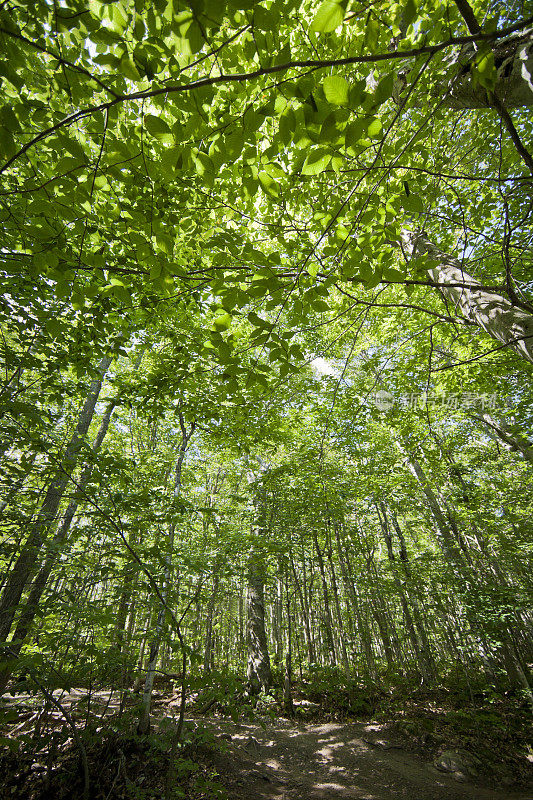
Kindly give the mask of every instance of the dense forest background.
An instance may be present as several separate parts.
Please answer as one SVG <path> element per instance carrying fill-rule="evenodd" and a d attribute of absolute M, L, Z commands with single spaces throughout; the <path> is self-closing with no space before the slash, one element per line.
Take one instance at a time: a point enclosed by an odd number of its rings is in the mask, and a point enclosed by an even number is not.
<path fill-rule="evenodd" d="M 286 0 L 171 0 L 104 2 L 97 0 L 4 0 L 0 5 L 1 316 L 0 619 L 3 760 L 11 797 L 64 791 L 56 764 L 61 747 L 81 757 L 80 797 L 132 796 L 122 778 L 101 790 L 89 776 L 94 701 L 106 691 L 122 735 L 153 744 L 153 701 L 164 688 L 176 697 L 166 793 L 178 792 L 175 762 L 185 740 L 184 715 L 192 704 L 202 712 L 300 714 L 299 697 L 346 716 L 385 714 L 410 693 L 457 700 L 450 718 L 461 737 L 481 727 L 492 744 L 513 741 L 515 777 L 523 776 L 531 704 L 533 291 L 531 270 L 533 158 L 531 147 L 533 7 L 525 2 Z M 61 699 L 75 687 L 83 691 L 76 711 Z M 34 697 L 22 711 L 12 705 L 16 690 Z M 36 758 L 45 764 L 42 774 L 20 766 Z"/>

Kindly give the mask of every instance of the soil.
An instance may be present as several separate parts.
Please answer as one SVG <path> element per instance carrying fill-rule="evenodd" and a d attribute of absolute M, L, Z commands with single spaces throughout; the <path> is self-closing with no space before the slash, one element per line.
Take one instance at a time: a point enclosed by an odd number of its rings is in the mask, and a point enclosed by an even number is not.
<path fill-rule="evenodd" d="M 533 800 L 533 792 L 526 793 L 485 786 L 479 775 L 474 782 L 463 781 L 441 772 L 418 755 L 405 751 L 387 725 L 358 722 L 343 723 L 327 722 L 319 724 L 295 723 L 281 719 L 270 725 L 238 724 L 219 719 L 206 719 L 201 722 L 223 746 L 222 752 L 213 749 L 208 757 L 209 765 L 219 776 L 217 780 L 225 787 L 229 800 L 320 800 L 397 800 L 402 797 L 411 800 Z"/>

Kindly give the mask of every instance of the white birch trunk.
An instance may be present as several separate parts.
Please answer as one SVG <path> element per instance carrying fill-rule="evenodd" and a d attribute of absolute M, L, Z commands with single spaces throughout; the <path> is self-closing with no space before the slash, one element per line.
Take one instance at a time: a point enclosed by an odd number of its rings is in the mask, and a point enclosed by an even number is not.
<path fill-rule="evenodd" d="M 428 270 L 428 275 L 438 286 L 439 290 L 447 302 L 466 318 L 480 327 L 495 340 L 509 347 L 532 364 L 533 362 L 533 315 L 513 304 L 503 295 L 484 290 L 479 282 L 466 273 L 460 261 L 452 256 L 441 251 L 420 232 L 415 233 L 404 231 L 402 235 L 410 256 L 415 257 L 426 254 L 438 264 Z"/>

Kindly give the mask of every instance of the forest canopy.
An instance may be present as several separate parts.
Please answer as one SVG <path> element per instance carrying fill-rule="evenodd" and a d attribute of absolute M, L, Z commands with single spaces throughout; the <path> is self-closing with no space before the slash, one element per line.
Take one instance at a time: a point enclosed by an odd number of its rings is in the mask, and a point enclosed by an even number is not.
<path fill-rule="evenodd" d="M 294 713 L 292 685 L 314 680 L 317 695 L 332 682 L 358 688 L 352 712 L 371 712 L 370 695 L 396 687 L 461 687 L 472 700 L 475 692 L 512 693 L 521 709 L 531 704 L 532 405 L 533 324 L 532 215 L 533 7 L 526 2 L 299 0 L 53 0 L 4 0 L 0 5 L 1 386 L 0 391 L 0 686 L 6 698 L 19 677 L 51 704 L 56 688 L 117 691 L 121 713 L 131 706 L 139 735 L 150 732 L 154 684 L 173 676 L 181 698 L 179 739 L 187 701 L 213 708 L 233 691 L 254 703 L 278 690 L 285 713 Z M 66 714 L 65 732 L 84 753 L 73 716 Z M 12 748 L 9 705 L 0 707 L 7 727 L 0 743 Z"/>

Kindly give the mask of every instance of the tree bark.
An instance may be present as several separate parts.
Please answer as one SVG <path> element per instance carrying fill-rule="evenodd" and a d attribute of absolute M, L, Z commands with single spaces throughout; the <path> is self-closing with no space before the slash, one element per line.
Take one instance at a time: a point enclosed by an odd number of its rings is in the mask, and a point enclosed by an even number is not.
<path fill-rule="evenodd" d="M 337 666 L 337 661 L 333 630 L 332 616 L 330 608 L 329 595 L 324 562 L 322 552 L 320 548 L 316 531 L 313 531 L 312 538 L 317 556 L 322 586 L 324 606 L 324 625 L 326 637 L 326 642 L 328 650 L 328 659 L 331 666 Z"/>
<path fill-rule="evenodd" d="M 272 685 L 272 677 L 265 623 L 265 609 L 264 588 L 266 569 L 262 547 L 262 541 L 266 535 L 266 493 L 264 484 L 250 477 L 249 481 L 253 484 L 253 490 L 255 513 L 255 523 L 252 530 L 252 543 L 247 570 L 247 590 L 246 601 L 247 613 L 246 630 L 247 652 L 247 690 L 249 695 L 254 696 L 263 691 L 268 692 Z M 268 468 L 262 464 L 261 472 L 266 472 Z"/>
<path fill-rule="evenodd" d="M 331 543 L 329 540 L 326 546 L 326 553 L 330 567 L 331 583 L 332 591 L 336 613 L 338 630 L 340 641 L 339 645 L 340 649 L 342 662 L 347 675 L 350 675 L 350 665 L 346 646 L 344 625 L 341 608 L 335 569 L 334 566 Z"/>
<path fill-rule="evenodd" d="M 288 589 L 288 580 L 286 580 L 285 585 L 287 625 L 287 649 L 285 657 L 285 667 L 283 691 L 283 702 L 284 712 L 290 717 L 294 717 L 294 707 L 292 693 L 292 633 L 290 599 Z"/>
<path fill-rule="evenodd" d="M 428 274 L 438 287 L 445 300 L 450 303 L 466 318 L 480 327 L 495 340 L 509 347 L 532 364 L 533 362 L 533 315 L 514 304 L 502 295 L 479 288 L 481 284 L 464 271 L 462 264 L 459 260 L 441 251 L 427 239 L 423 233 L 404 231 L 402 235 L 408 251 L 412 257 L 427 255 L 438 264 L 428 270 Z"/>
<path fill-rule="evenodd" d="M 276 590 L 271 607 L 272 639 L 274 647 L 274 663 L 277 668 L 282 664 L 283 656 L 283 565 L 279 562 L 278 567 L 279 573 L 276 582 Z"/>
<path fill-rule="evenodd" d="M 167 536 L 168 548 L 162 592 L 163 601 L 160 606 L 156 622 L 155 630 L 150 647 L 150 652 L 145 681 L 139 719 L 136 732 L 141 735 L 149 734 L 150 728 L 150 710 L 156 664 L 161 642 L 164 626 L 166 608 L 165 604 L 169 593 L 172 568 L 172 560 L 176 526 L 172 522 L 169 527 Z M 188 445 L 195 429 L 195 425 L 193 421 L 189 432 L 186 431 L 184 419 L 180 411 L 179 416 L 182 435 L 180 450 L 176 464 L 173 497 L 174 501 L 180 496 L 182 483 L 181 478 L 183 464 Z"/>
<path fill-rule="evenodd" d="M 203 670 L 204 676 L 210 673 L 213 666 L 213 619 L 217 597 L 219 584 L 219 577 L 217 573 L 213 577 L 213 587 L 208 607 L 207 614 L 204 651 Z"/>
<path fill-rule="evenodd" d="M 392 537 L 388 521 L 386 507 L 384 503 L 380 502 L 376 507 L 380 524 L 387 546 L 388 556 L 396 592 L 400 601 L 407 631 L 410 642 L 416 657 L 421 675 L 426 682 L 430 682 L 432 678 L 433 673 L 429 659 L 422 642 L 417 633 L 407 598 L 398 575 L 397 566 L 392 545 Z"/>
<path fill-rule="evenodd" d="M 512 433 L 504 422 L 499 422 L 487 413 L 483 413 L 481 416 L 471 415 L 476 420 L 484 423 L 491 433 L 496 435 L 505 445 L 509 449 L 515 452 L 519 452 L 528 462 L 533 464 L 533 444 L 530 440 L 523 436 Z"/>
<path fill-rule="evenodd" d="M 128 551 L 124 568 L 119 604 L 115 627 L 115 639 L 117 650 L 121 653 L 123 648 L 125 639 L 125 627 L 128 611 L 131 607 L 133 603 L 132 591 L 136 573 L 134 560 L 130 557 L 132 552 Z M 137 533 L 136 529 L 132 525 L 128 538 L 128 547 L 134 547 Z"/>
<path fill-rule="evenodd" d="M 438 534 L 438 540 L 446 560 L 454 567 L 459 569 L 461 575 L 463 572 L 464 562 L 461 554 L 455 542 L 444 513 L 422 467 L 418 461 L 414 456 L 407 457 L 407 464 L 408 468 L 416 479 L 426 499 L 428 506 L 435 521 Z"/>
<path fill-rule="evenodd" d="M 62 461 L 52 478 L 39 512 L 31 528 L 25 544 L 7 579 L 0 602 L 0 641 L 6 641 L 9 635 L 18 604 L 29 578 L 35 567 L 37 556 L 55 519 L 68 482 L 76 467 L 81 446 L 91 423 L 105 374 L 111 363 L 112 356 L 102 358 L 97 368 L 98 378 L 92 381 L 87 397 L 80 412 L 75 430 L 65 450 Z"/>
<path fill-rule="evenodd" d="M 415 624 L 418 636 L 430 676 L 436 676 L 436 668 L 431 649 L 426 629 L 421 614 L 417 597 L 412 584 L 412 575 L 404 537 L 395 513 L 391 508 L 390 513 L 393 526 L 398 538 L 399 544 L 399 559 L 406 579 L 409 583 L 410 591 L 408 592 L 410 599 Z"/>
<path fill-rule="evenodd" d="M 376 684 L 379 683 L 379 676 L 372 649 L 371 635 L 367 621 L 361 612 L 359 596 L 355 584 L 348 555 L 344 551 L 338 527 L 335 527 L 335 531 L 337 547 L 342 576 L 347 596 L 351 601 L 362 649 L 365 657 L 367 673 L 371 681 Z"/>
<path fill-rule="evenodd" d="M 307 600 L 307 593 L 304 585 L 303 589 L 297 573 L 296 567 L 293 556 L 291 551 L 290 558 L 295 588 L 300 602 L 301 611 L 304 629 L 304 634 L 308 652 L 308 660 L 310 665 L 316 663 L 316 657 L 314 643 L 312 635 L 309 611 L 309 606 Z M 305 564 L 303 564 L 303 573 L 304 581 L 306 580 L 305 569 Z"/>
<path fill-rule="evenodd" d="M 264 576 L 264 563 L 261 557 L 253 553 L 249 560 L 247 582 L 247 644 L 248 652 L 247 675 L 247 685 L 248 693 L 253 696 L 270 689 L 272 682 L 271 670 L 265 625 Z"/>
<path fill-rule="evenodd" d="M 492 48 L 496 67 L 496 79 L 493 91 L 508 109 L 533 106 L 533 89 L 530 76 L 533 72 L 533 31 L 529 30 L 519 34 L 515 34 L 496 43 Z M 439 86 L 439 99 L 444 106 L 457 110 L 491 108 L 492 104 L 490 96 L 483 86 L 473 80 L 471 68 L 477 51 L 471 45 L 464 46 L 455 61 L 457 71 L 445 90 L 443 86 Z"/>
<path fill-rule="evenodd" d="M 73 519 L 78 507 L 79 501 L 76 496 L 70 502 L 63 518 L 54 536 L 47 554 L 44 563 L 33 581 L 29 595 L 18 621 L 10 647 L 11 655 L 18 654 L 32 626 L 43 593 L 54 565 L 58 557 L 61 546 L 68 534 Z M 107 432 L 112 413 L 115 407 L 115 402 L 110 403 L 102 420 L 92 448 L 94 456 L 99 451 Z M 88 462 L 84 468 L 77 482 L 77 492 L 82 493 L 89 482 L 93 467 L 92 462 Z M 4 692 L 14 665 L 10 658 L 0 674 L 0 696 Z"/>

